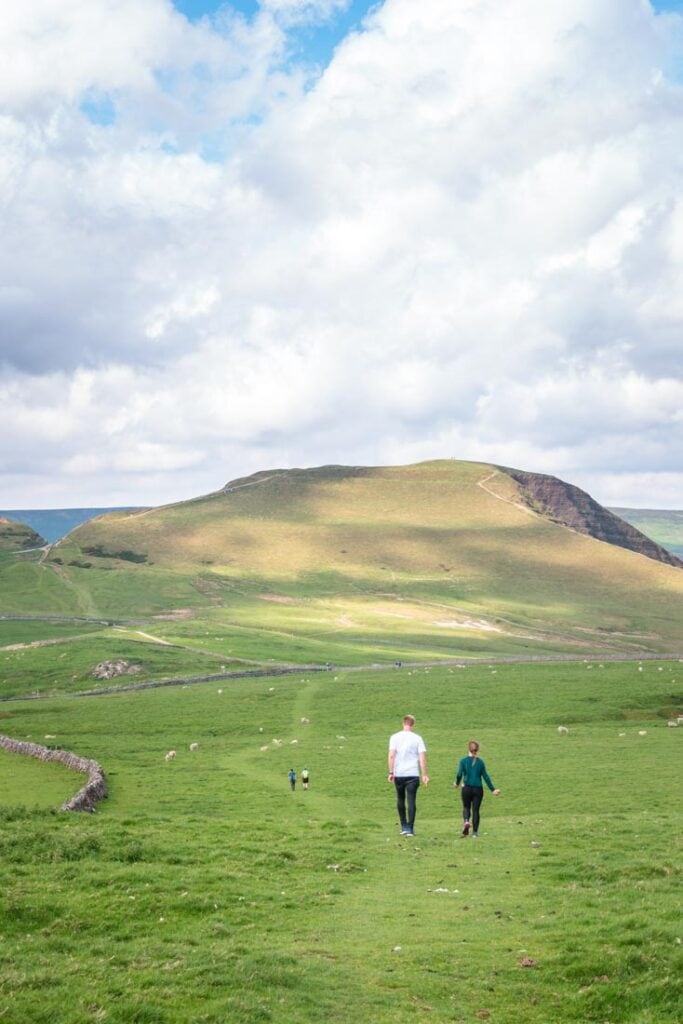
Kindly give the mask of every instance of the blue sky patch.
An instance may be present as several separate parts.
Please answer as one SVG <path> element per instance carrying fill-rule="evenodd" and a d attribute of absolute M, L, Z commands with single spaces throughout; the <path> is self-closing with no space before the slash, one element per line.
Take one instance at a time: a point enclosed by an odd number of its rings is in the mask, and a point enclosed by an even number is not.
<path fill-rule="evenodd" d="M 110 95 L 99 93 L 92 91 L 87 94 L 80 104 L 80 109 L 90 121 L 94 124 L 105 127 L 112 125 L 116 119 L 116 109 L 114 101 Z"/>

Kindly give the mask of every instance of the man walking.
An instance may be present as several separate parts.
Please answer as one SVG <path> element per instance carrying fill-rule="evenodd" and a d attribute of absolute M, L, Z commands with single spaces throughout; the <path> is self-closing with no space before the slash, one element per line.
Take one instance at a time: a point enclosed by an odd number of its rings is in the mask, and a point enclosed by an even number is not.
<path fill-rule="evenodd" d="M 429 783 L 426 762 L 426 746 L 421 736 L 414 732 L 415 719 L 411 714 L 403 717 L 403 730 L 390 736 L 388 758 L 388 781 L 395 784 L 401 836 L 413 836 L 416 810 L 416 796 L 420 783 L 420 775 L 425 786 Z"/>

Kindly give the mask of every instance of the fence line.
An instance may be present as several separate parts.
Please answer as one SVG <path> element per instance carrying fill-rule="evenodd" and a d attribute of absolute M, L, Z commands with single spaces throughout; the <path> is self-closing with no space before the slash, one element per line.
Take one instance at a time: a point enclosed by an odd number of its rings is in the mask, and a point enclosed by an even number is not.
<path fill-rule="evenodd" d="M 35 743 L 16 740 L 8 736 L 0 734 L 0 746 L 10 752 L 26 756 L 31 756 L 43 761 L 58 761 L 71 770 L 88 775 L 88 781 L 73 797 L 62 804 L 59 810 L 95 812 L 96 804 L 107 797 L 108 789 L 105 774 L 99 763 L 91 759 L 84 758 L 68 751 L 51 749 Z"/>

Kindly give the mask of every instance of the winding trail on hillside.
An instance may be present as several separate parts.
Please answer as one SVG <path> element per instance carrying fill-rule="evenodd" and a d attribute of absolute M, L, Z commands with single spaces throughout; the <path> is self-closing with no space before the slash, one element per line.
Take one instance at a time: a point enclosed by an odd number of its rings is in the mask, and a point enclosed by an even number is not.
<path fill-rule="evenodd" d="M 532 517 L 536 517 L 537 513 L 522 503 L 514 501 L 497 493 L 492 488 L 485 486 L 488 482 L 498 476 L 502 475 L 500 471 L 496 469 L 486 476 L 477 482 L 477 486 L 496 499 L 502 502 L 506 503 Z"/>

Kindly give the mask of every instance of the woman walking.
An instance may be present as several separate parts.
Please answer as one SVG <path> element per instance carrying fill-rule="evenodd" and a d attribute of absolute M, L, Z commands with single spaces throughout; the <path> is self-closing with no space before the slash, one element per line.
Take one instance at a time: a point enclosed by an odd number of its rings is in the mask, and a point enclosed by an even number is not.
<path fill-rule="evenodd" d="M 468 754 L 459 761 L 456 777 L 453 784 L 456 789 L 463 780 L 462 796 L 463 816 L 464 822 L 462 832 L 463 837 L 467 837 L 472 829 L 472 836 L 477 838 L 480 820 L 480 808 L 484 793 L 482 782 L 483 780 L 495 797 L 500 794 L 500 790 L 495 788 L 488 774 L 483 759 L 478 756 L 479 745 L 477 741 L 471 740 L 468 744 Z"/>

